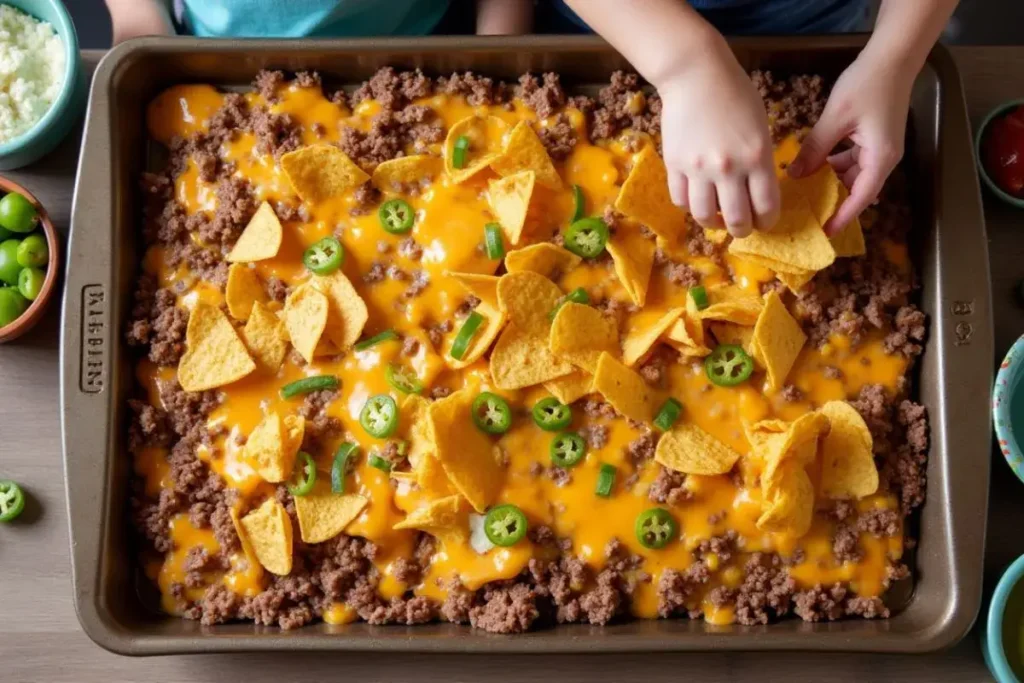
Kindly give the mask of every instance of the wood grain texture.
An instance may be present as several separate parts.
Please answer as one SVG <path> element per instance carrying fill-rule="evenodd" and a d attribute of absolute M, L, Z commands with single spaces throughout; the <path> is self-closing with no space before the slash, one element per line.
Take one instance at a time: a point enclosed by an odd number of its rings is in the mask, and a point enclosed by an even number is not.
<path fill-rule="evenodd" d="M 641 680 L 650 683 L 689 680 L 711 682 L 785 680 L 795 683 L 826 681 L 912 681 L 921 683 L 989 680 L 979 649 L 977 631 L 949 652 L 924 657 L 802 654 L 754 654 L 497 657 L 493 656 L 237 655 L 129 659 L 107 653 L 89 641 L 79 628 L 72 604 L 66 513 L 59 428 L 58 359 L 59 301 L 54 301 L 40 325 L 25 337 L 0 348 L 0 477 L 16 479 L 26 487 L 30 502 L 20 523 L 0 527 L 0 652 L 4 657 L 0 679 L 6 682 L 111 683 L 134 681 L 243 681 L 250 683 L 310 680 L 472 682 L 506 683 L 544 678 L 564 683 Z M 1019 255 L 1024 252 L 1024 215 L 985 196 L 992 263 L 997 351 L 1000 355 L 1024 328 L 1024 310 L 1013 289 L 1024 274 Z M 959 48 L 954 50 L 965 80 L 972 120 L 977 122 L 994 104 L 1020 95 L 1018 83 L 1024 82 L 1024 48 Z M 986 571 L 988 590 L 1007 563 L 1024 551 L 1024 540 L 1013 520 L 1024 510 L 1020 485 L 999 461 L 994 463 Z M 66 238 L 79 139 L 77 131 L 55 152 L 30 169 L 7 174 L 37 194 Z M 102 53 L 86 52 L 86 60 L 91 70 Z M 972 457 L 992 457 L 981 450 Z"/>

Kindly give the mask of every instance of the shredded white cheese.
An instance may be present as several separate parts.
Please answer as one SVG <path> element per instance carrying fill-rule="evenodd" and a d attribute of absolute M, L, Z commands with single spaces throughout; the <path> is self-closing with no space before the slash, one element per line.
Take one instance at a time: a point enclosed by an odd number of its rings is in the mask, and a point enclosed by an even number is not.
<path fill-rule="evenodd" d="M 60 92 L 64 77 L 65 59 L 63 42 L 49 23 L 40 21 L 8 5 L 0 5 L 0 143 L 9 141 L 30 129 L 50 108 Z"/>

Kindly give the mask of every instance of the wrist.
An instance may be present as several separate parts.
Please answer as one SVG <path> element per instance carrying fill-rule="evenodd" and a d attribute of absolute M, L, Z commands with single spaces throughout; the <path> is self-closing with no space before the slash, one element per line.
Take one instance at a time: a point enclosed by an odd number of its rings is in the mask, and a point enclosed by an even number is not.
<path fill-rule="evenodd" d="M 646 64 L 636 64 L 637 68 L 641 75 L 658 90 L 670 87 L 688 72 L 697 67 L 715 60 L 732 60 L 734 57 L 725 39 L 712 27 L 696 29 L 686 40 L 674 49 L 660 51 Z"/>

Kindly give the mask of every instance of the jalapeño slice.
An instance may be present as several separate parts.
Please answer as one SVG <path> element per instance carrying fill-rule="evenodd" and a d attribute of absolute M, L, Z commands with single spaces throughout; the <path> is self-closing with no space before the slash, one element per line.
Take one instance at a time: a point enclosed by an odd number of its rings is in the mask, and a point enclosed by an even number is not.
<path fill-rule="evenodd" d="M 607 226 L 601 218 L 589 217 L 573 222 L 568 229 L 564 238 L 565 248 L 581 257 L 589 259 L 599 256 L 604 250 L 610 234 Z"/>
<path fill-rule="evenodd" d="M 584 217 L 585 209 L 585 197 L 582 188 L 578 185 L 573 185 L 572 189 L 574 202 L 574 211 L 570 223 L 575 223 Z"/>
<path fill-rule="evenodd" d="M 474 336 L 482 323 L 484 319 L 482 315 L 473 310 L 466 318 L 458 332 L 455 338 L 450 351 L 451 356 L 457 360 L 461 360 L 465 355 Z"/>
<path fill-rule="evenodd" d="M 738 345 L 724 344 L 716 347 L 705 361 L 705 371 L 708 378 L 716 385 L 726 387 L 735 386 L 747 380 L 753 372 L 754 363 L 751 357 Z"/>
<path fill-rule="evenodd" d="M 414 373 L 410 370 L 394 364 L 389 364 L 385 370 L 385 376 L 386 380 L 390 386 L 401 393 L 410 394 L 417 394 L 421 393 L 424 387 Z"/>
<path fill-rule="evenodd" d="M 603 463 L 600 468 L 597 484 L 595 490 L 595 495 L 606 498 L 610 496 L 613 487 L 617 472 L 617 468 L 607 463 Z"/>
<path fill-rule="evenodd" d="M 503 434 L 510 428 L 512 420 L 511 408 L 505 399 L 491 392 L 483 392 L 474 399 L 472 406 L 472 418 L 474 423 L 481 431 L 491 434 Z"/>
<path fill-rule="evenodd" d="M 23 491 L 19 485 L 13 481 L 7 480 L 0 480 L 0 522 L 11 522 L 23 512 L 25 505 L 25 496 Z"/>
<path fill-rule="evenodd" d="M 585 455 L 586 451 L 586 443 L 578 434 L 570 432 L 564 432 L 555 436 L 549 447 L 550 457 L 554 465 L 564 468 L 570 468 L 580 463 Z"/>
<path fill-rule="evenodd" d="M 394 340 L 398 340 L 398 334 L 392 329 L 388 329 L 368 338 L 361 340 L 353 345 L 353 349 L 357 351 L 362 351 L 370 348 L 385 341 Z"/>
<path fill-rule="evenodd" d="M 317 472 L 315 463 L 312 457 L 304 451 L 300 451 L 291 477 L 287 486 L 288 490 L 291 495 L 300 497 L 309 494 L 313 489 L 316 479 Z"/>
<path fill-rule="evenodd" d="M 336 389 L 340 385 L 340 381 L 336 376 L 330 375 L 319 375 L 300 379 L 287 384 L 281 388 L 280 394 L 283 399 L 287 399 L 317 391 Z"/>
<path fill-rule="evenodd" d="M 709 303 L 707 292 L 704 286 L 699 285 L 689 288 L 688 293 L 693 300 L 697 310 L 702 310 L 708 307 Z"/>
<path fill-rule="evenodd" d="M 398 411 L 396 402 L 388 395 L 383 394 L 374 396 L 367 400 L 360 414 L 360 424 L 369 435 L 378 438 L 387 438 L 395 432 L 398 426 Z"/>
<path fill-rule="evenodd" d="M 350 459 L 358 452 L 358 445 L 351 442 L 344 442 L 337 449 L 333 460 L 331 472 L 331 488 L 334 493 L 344 493 L 344 481 Z"/>
<path fill-rule="evenodd" d="M 572 420 L 572 412 L 570 407 L 562 403 L 555 397 L 546 397 L 534 405 L 532 411 L 532 417 L 537 426 L 546 431 L 559 431 L 568 427 Z"/>
<path fill-rule="evenodd" d="M 638 540 L 645 547 L 651 549 L 661 549 L 670 543 L 677 535 L 677 523 L 669 512 L 661 508 L 651 508 L 640 514 L 637 518 L 635 525 L 635 532 Z"/>
<path fill-rule="evenodd" d="M 303 258 L 303 263 L 313 273 L 324 276 L 333 273 L 341 267 L 344 255 L 344 250 L 339 240 L 331 235 L 320 240 L 304 251 Z"/>
<path fill-rule="evenodd" d="M 506 547 L 514 545 L 526 536 L 528 525 L 527 518 L 520 508 L 511 504 L 504 504 L 495 507 L 488 511 L 484 520 L 484 529 L 487 537 L 495 546 Z"/>
<path fill-rule="evenodd" d="M 461 136 L 455 140 L 454 144 L 452 162 L 453 167 L 457 169 L 461 169 L 465 167 L 470 146 L 470 139 L 466 136 Z"/>
<path fill-rule="evenodd" d="M 505 253 L 505 248 L 501 228 L 497 223 L 489 223 L 484 227 L 485 235 L 485 247 L 488 258 L 492 260 L 498 260 L 504 257 Z"/>
<path fill-rule="evenodd" d="M 659 410 L 654 420 L 655 427 L 662 431 L 668 431 L 677 420 L 682 410 L 682 405 L 676 398 L 668 398 Z"/>
<path fill-rule="evenodd" d="M 408 232 L 414 225 L 415 213 L 411 205 L 403 199 L 392 199 L 383 203 L 378 210 L 378 215 L 381 225 L 386 232 L 393 234 L 400 234 Z"/>

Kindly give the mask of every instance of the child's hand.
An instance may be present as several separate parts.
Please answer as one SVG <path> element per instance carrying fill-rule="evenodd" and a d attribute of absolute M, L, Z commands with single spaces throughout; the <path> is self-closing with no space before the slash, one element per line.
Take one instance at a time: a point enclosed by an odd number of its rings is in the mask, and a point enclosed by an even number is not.
<path fill-rule="evenodd" d="M 827 159 L 850 191 L 850 195 L 824 227 L 827 234 L 834 235 L 875 201 L 887 178 L 902 157 L 911 90 L 916 71 L 889 67 L 886 63 L 862 55 L 838 78 L 820 120 L 803 143 L 800 153 L 788 169 L 791 176 L 798 177 L 815 172 Z M 853 147 L 837 154 L 828 156 L 837 144 L 847 137 L 854 143 Z"/>
<path fill-rule="evenodd" d="M 778 218 L 780 206 L 779 187 L 775 173 L 766 110 L 750 79 L 722 40 L 718 48 L 672 73 L 668 80 L 657 85 L 663 101 L 662 122 L 663 151 L 668 171 L 669 188 L 674 203 L 687 208 L 700 224 L 710 227 L 726 227 L 734 237 L 747 236 L 753 228 L 770 228 Z"/>

